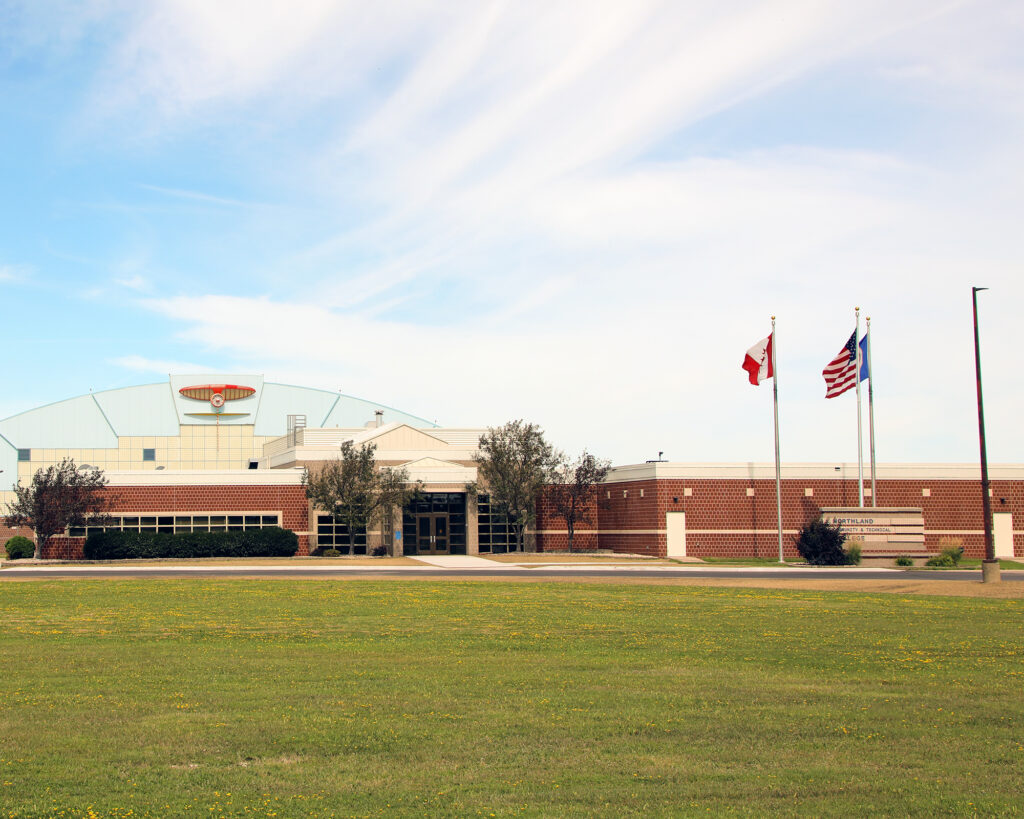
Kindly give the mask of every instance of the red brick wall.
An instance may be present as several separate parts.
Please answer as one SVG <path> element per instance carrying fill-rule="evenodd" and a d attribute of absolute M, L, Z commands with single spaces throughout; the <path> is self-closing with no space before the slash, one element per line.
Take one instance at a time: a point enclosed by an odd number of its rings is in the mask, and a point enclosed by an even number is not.
<path fill-rule="evenodd" d="M 569 547 L 566 520 L 556 513 L 554 507 L 549 498 L 542 492 L 537 502 L 536 542 L 538 551 L 567 551 Z M 593 551 L 599 548 L 597 528 L 598 523 L 597 506 L 597 492 L 596 489 L 583 508 L 584 518 L 575 524 L 573 551 Z"/>
<path fill-rule="evenodd" d="M 658 556 L 666 554 L 665 512 L 686 511 L 687 553 L 693 556 L 777 556 L 775 489 L 774 480 L 697 479 L 691 480 L 665 479 L 606 484 L 598 487 L 590 505 L 591 521 L 579 523 L 574 547 L 582 552 L 597 548 Z M 107 487 L 111 512 L 125 513 L 280 512 L 283 527 L 298 532 L 308 531 L 307 503 L 302 486 L 172 486 L 164 487 Z M 933 480 L 880 481 L 878 505 L 920 507 L 924 513 L 927 549 L 937 551 L 942 536 L 961 537 L 969 555 L 981 557 L 984 549 L 981 495 L 979 481 Z M 856 480 L 792 480 L 782 482 L 783 529 L 796 530 L 818 516 L 821 507 L 857 505 Z M 541 552 L 567 549 L 564 520 L 556 516 L 544 495 L 538 500 L 537 545 Z M 1024 482 L 992 481 L 994 512 L 1013 512 L 1016 529 L 1024 528 Z M 50 542 L 45 557 L 81 558 L 82 540 L 58 538 Z M 784 534 L 785 555 L 796 556 L 792 533 Z M 1024 535 L 1015 535 L 1015 555 L 1024 557 Z M 309 554 L 309 536 L 299 535 L 299 554 Z M 0 527 L 0 544 L 16 532 Z M 922 497 L 922 488 L 930 489 L 930 497 Z M 813 489 L 813 496 L 805 497 L 805 488 Z"/>
<path fill-rule="evenodd" d="M 599 511 L 600 547 L 619 551 L 656 555 L 666 554 L 665 513 L 671 510 L 686 512 L 687 554 L 694 556 L 750 556 L 775 557 L 778 553 L 775 480 L 673 479 L 606 484 L 600 488 L 606 495 Z M 961 537 L 968 556 L 982 557 L 984 553 L 982 501 L 979 481 L 935 480 L 905 480 L 878 482 L 878 505 L 922 508 L 925 522 L 927 550 L 938 551 L 941 536 Z M 856 481 L 794 479 L 782 483 L 783 530 L 796 530 L 817 517 L 822 507 L 856 506 L 858 501 Z M 992 481 L 993 512 L 1013 512 L 1016 530 L 1024 521 L 1024 484 L 1010 481 Z M 793 535 L 783 533 L 784 555 L 796 556 Z M 1014 535 L 1015 555 L 1024 556 L 1024 536 Z M 930 489 L 930 498 L 921 495 L 924 488 Z M 809 498 L 804 493 L 808 487 L 814 492 Z M 685 488 L 693 490 L 687 497 Z"/>
<path fill-rule="evenodd" d="M 304 488 L 300 486 L 203 486 L 123 487 L 113 486 L 103 490 L 109 503 L 108 510 L 112 513 L 142 514 L 151 513 L 257 512 L 280 513 L 282 527 L 298 532 L 309 532 L 308 509 Z M 48 544 L 43 557 L 53 559 L 81 559 L 84 538 L 54 538 Z M 309 535 L 300 534 L 298 555 L 309 554 Z"/>
<path fill-rule="evenodd" d="M 19 535 L 34 541 L 34 534 L 30 529 L 24 528 L 12 528 L 6 527 L 3 523 L 3 518 L 0 518 L 0 559 L 6 559 L 6 553 L 3 549 L 4 544 L 12 537 Z"/>

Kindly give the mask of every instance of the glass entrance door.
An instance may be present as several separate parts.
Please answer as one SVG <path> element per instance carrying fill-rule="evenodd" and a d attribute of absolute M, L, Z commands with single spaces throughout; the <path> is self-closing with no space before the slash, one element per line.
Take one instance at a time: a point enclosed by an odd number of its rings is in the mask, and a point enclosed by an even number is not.
<path fill-rule="evenodd" d="M 466 493 L 442 493 L 422 493 L 403 508 L 402 524 L 404 543 L 403 553 L 407 555 L 424 554 L 465 554 L 467 546 L 466 521 Z"/>
<path fill-rule="evenodd" d="M 448 554 L 450 550 L 448 534 L 448 514 L 425 514 L 416 516 L 416 551 L 421 554 Z"/>

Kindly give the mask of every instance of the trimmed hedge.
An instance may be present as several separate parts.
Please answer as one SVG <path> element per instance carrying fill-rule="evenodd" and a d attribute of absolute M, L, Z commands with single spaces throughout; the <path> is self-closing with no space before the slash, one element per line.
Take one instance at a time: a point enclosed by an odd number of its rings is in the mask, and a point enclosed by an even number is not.
<path fill-rule="evenodd" d="M 13 560 L 29 558 L 34 557 L 35 549 L 35 544 L 28 538 L 19 535 L 15 535 L 6 541 L 5 548 L 8 559 Z"/>
<path fill-rule="evenodd" d="M 83 548 L 85 559 L 102 560 L 152 558 L 247 557 L 292 557 L 298 549 L 298 536 L 293 532 L 276 526 L 244 531 L 178 533 L 174 534 L 124 531 L 107 531 L 90 533 Z"/>

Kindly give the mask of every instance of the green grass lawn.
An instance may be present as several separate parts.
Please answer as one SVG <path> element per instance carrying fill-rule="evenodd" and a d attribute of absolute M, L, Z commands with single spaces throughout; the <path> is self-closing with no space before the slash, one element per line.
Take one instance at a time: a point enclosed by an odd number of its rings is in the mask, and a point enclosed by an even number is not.
<path fill-rule="evenodd" d="M 237 816 L 543 815 L 547 816 L 723 814 L 887 815 L 1021 813 L 1024 777 L 1024 601 L 677 586 L 475 582 L 155 579 L 0 583 L 0 816 Z"/>
<path fill-rule="evenodd" d="M 1024 562 L 1016 560 L 1000 558 L 1000 568 L 1004 570 L 1019 570 L 1024 569 Z M 959 568 L 972 568 L 980 569 L 982 563 L 981 559 L 973 558 L 962 558 Z"/>

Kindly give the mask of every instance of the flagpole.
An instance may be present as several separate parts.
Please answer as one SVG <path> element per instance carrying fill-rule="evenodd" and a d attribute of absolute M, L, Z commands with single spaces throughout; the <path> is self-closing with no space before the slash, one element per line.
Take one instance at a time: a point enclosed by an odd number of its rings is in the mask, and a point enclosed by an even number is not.
<path fill-rule="evenodd" d="M 871 318 L 866 317 L 866 350 L 869 379 L 868 393 L 869 409 L 869 439 L 872 507 L 877 507 L 876 483 L 876 468 L 873 401 L 873 384 L 875 379 L 872 366 L 871 355 L 870 326 Z"/>
<path fill-rule="evenodd" d="M 775 450 L 776 491 L 777 505 L 777 518 L 779 562 L 784 564 L 783 549 L 782 514 L 781 501 L 781 480 L 779 434 L 778 409 L 778 395 L 777 386 L 778 378 L 776 360 L 776 342 L 775 315 L 771 316 L 772 324 L 771 344 L 772 356 L 773 390 L 774 422 Z"/>
<path fill-rule="evenodd" d="M 859 329 L 860 325 L 859 312 L 859 307 L 855 307 L 856 327 L 854 341 L 856 378 L 857 422 L 858 462 L 858 491 L 859 507 L 863 508 L 864 504 L 863 487 L 864 489 L 863 472 L 862 422 L 861 391 L 860 371 L 861 365 L 859 338 Z"/>

